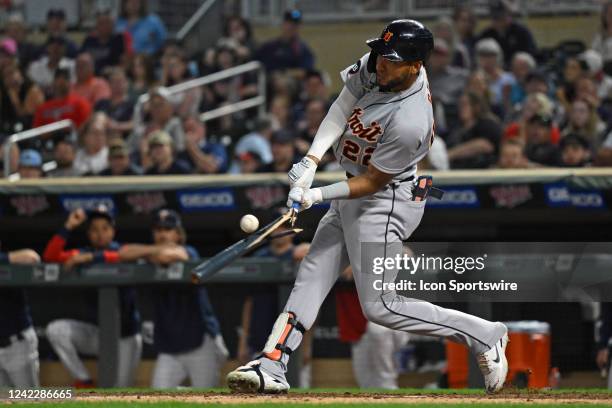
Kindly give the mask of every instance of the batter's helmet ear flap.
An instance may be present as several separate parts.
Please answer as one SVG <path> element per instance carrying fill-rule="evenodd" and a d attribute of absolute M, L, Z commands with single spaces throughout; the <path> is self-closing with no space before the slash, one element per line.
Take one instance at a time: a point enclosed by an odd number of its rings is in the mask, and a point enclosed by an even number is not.
<path fill-rule="evenodd" d="M 368 58 L 367 65 L 367 71 L 370 73 L 375 73 L 376 71 L 376 62 L 378 54 L 374 51 L 371 51 Z"/>

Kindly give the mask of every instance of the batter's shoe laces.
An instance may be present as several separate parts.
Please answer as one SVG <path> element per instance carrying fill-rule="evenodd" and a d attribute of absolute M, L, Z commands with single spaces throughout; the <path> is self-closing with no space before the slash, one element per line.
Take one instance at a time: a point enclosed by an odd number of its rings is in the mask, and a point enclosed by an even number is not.
<path fill-rule="evenodd" d="M 231 391 L 241 393 L 262 393 L 271 394 L 286 393 L 290 388 L 288 383 L 277 378 L 273 377 L 264 371 L 259 360 L 254 360 L 238 368 L 228 374 L 226 378 L 228 386 Z"/>
<path fill-rule="evenodd" d="M 478 364 L 484 377 L 485 385 L 485 389 L 488 394 L 495 393 L 502 389 L 505 382 L 508 371 L 508 364 L 505 352 L 509 339 L 506 331 L 491 349 L 477 356 Z"/>

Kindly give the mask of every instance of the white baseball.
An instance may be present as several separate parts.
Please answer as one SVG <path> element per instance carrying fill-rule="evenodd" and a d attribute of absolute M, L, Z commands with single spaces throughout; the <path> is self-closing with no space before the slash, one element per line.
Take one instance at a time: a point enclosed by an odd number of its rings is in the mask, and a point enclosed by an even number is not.
<path fill-rule="evenodd" d="M 251 214 L 247 214 L 242 217 L 240 221 L 240 226 L 242 230 L 246 233 L 251 233 L 257 230 L 259 225 L 259 221 L 258 218 Z"/>

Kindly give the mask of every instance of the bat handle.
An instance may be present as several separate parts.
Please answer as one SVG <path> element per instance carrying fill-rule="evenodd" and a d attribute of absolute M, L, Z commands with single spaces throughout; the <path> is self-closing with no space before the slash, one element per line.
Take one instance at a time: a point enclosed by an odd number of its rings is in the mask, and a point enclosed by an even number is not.
<path fill-rule="evenodd" d="M 300 206 L 300 204 L 295 202 L 292 204 L 292 208 L 297 212 L 299 210 Z"/>

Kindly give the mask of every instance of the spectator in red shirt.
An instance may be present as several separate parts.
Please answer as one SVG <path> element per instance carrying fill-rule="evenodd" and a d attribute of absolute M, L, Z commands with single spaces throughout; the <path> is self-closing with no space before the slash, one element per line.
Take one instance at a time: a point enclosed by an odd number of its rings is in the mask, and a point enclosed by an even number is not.
<path fill-rule="evenodd" d="M 111 91 L 108 83 L 105 79 L 94 76 L 94 61 L 91 54 L 84 52 L 77 57 L 75 65 L 76 83 L 71 86 L 73 91 L 89 101 L 92 106 L 96 104 L 99 100 L 111 98 Z"/>
<path fill-rule="evenodd" d="M 90 103 L 77 94 L 70 92 L 70 74 L 68 70 L 64 69 L 59 69 L 55 72 L 53 84 L 53 98 L 44 103 L 37 108 L 32 126 L 36 127 L 48 124 L 65 119 L 71 119 L 78 128 L 89 119 L 92 109 Z"/>

